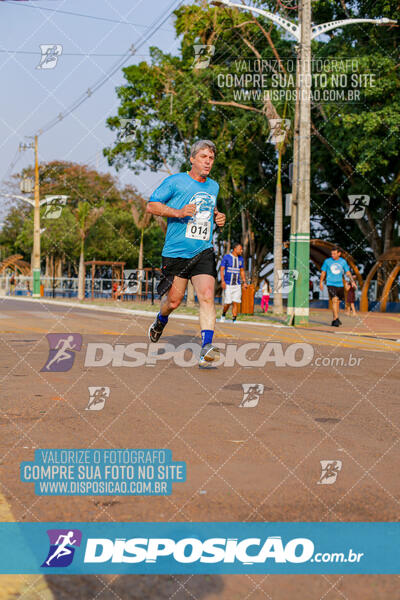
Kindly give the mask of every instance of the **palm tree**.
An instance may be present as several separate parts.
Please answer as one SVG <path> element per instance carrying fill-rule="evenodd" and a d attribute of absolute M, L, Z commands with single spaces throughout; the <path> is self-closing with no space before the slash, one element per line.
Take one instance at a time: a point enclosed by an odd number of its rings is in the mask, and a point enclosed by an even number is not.
<path fill-rule="evenodd" d="M 164 218 L 159 216 L 156 216 L 146 212 L 147 200 L 140 195 L 135 190 L 131 189 L 127 198 L 136 227 L 140 230 L 140 238 L 138 264 L 138 295 L 140 296 L 142 292 L 143 253 L 144 232 L 151 226 L 152 218 L 165 234 L 167 228 L 167 224 Z"/>
<path fill-rule="evenodd" d="M 91 207 L 89 203 L 85 201 L 81 201 L 76 208 L 72 211 L 75 218 L 80 240 L 80 255 L 78 277 L 78 299 L 83 301 L 85 294 L 85 264 L 84 253 L 85 241 L 90 229 L 103 213 L 104 211 L 104 207 Z"/>

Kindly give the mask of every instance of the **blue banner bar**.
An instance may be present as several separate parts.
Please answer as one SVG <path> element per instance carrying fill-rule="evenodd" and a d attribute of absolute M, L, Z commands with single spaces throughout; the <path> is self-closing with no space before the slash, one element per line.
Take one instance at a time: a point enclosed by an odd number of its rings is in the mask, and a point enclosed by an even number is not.
<path fill-rule="evenodd" d="M 7 574 L 145 574 L 191 573 L 214 574 L 259 573 L 288 574 L 400 574 L 400 523 L 138 523 L 77 523 L 0 523 L 0 574 Z"/>

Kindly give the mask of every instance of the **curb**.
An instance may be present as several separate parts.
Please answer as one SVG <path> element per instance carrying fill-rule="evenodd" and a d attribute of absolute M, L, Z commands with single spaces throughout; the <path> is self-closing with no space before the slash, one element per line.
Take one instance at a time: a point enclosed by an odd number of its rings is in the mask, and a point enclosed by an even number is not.
<path fill-rule="evenodd" d="M 38 303 L 69 307 L 85 310 L 91 310 L 115 313 L 149 317 L 154 318 L 158 313 L 158 312 L 139 310 L 125 309 L 121 307 L 109 307 L 94 305 L 84 305 L 71 302 L 46 299 L 36 299 L 25 297 L 4 296 L 4 299 L 14 300 L 29 303 Z M 284 328 L 289 328 L 289 326 L 283 324 L 267 323 L 256 321 L 236 321 L 235 326 L 249 326 Z M 198 316 L 174 314 L 174 318 L 183 320 L 198 321 Z M 232 325 L 233 323 L 229 321 L 225 323 Z M 222 324 L 217 321 L 217 324 L 222 325 Z"/>

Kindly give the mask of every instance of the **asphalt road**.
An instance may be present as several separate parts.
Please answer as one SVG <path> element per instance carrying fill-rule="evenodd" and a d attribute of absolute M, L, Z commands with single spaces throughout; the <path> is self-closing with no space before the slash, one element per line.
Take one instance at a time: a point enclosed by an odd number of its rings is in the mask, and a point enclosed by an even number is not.
<path fill-rule="evenodd" d="M 123 366 L 133 358 L 124 354 L 126 345 L 147 342 L 146 332 L 153 318 L 8 299 L 0 299 L 0 358 L 1 400 L 0 478 L 2 485 L 0 520 L 37 521 L 398 521 L 400 484 L 398 475 L 400 406 L 398 401 L 400 342 L 346 334 L 229 323 L 217 325 L 216 341 L 239 349 L 248 344 L 273 347 L 265 366 L 251 365 L 259 350 L 251 346 L 239 365 L 236 359 L 215 369 L 200 370 L 197 366 L 180 366 L 189 358 L 178 346 L 199 343 L 198 322 L 172 317 L 161 339 L 174 347 L 169 359 L 159 358 L 144 346 L 141 351 L 146 364 Z M 0 598 L 113 599 L 265 599 L 386 599 L 399 597 L 397 576 L 195 576 L 24 577 L 4 578 Z M 175 484 L 170 497 L 63 497 L 35 496 L 33 484 L 20 482 L 19 462 L 32 460 L 35 448 L 169 448 L 175 460 L 187 461 L 187 482 Z M 43 372 L 49 353 L 48 334 L 82 335 L 82 344 L 69 371 Z M 89 344 L 107 344 L 114 352 L 114 364 L 87 366 Z M 101 410 L 86 410 L 90 401 L 89 387 L 106 387 L 111 391 Z M 336 482 L 325 486 L 320 461 L 328 460 L 336 464 Z M 258 384 L 258 397 L 245 397 L 245 384 Z M 296 367 L 304 351 L 293 344 L 301 344 L 311 356 L 308 364 Z M 252 399 L 253 406 L 242 405 Z"/>

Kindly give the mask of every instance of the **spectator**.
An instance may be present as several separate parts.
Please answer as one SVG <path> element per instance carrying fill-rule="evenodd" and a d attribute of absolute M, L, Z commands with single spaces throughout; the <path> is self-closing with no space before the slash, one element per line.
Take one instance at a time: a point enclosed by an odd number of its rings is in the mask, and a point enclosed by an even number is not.
<path fill-rule="evenodd" d="M 16 285 L 16 281 L 14 273 L 11 275 L 10 282 L 10 295 L 14 295 L 15 293 Z"/>
<path fill-rule="evenodd" d="M 264 310 L 265 313 L 267 313 L 269 305 L 270 293 L 270 287 L 269 283 L 267 279 L 266 278 L 262 287 L 262 289 L 261 310 Z"/>
<path fill-rule="evenodd" d="M 326 259 L 325 260 L 322 266 L 320 280 L 320 289 L 323 290 L 324 281 L 326 277 L 327 286 L 329 297 L 332 302 L 333 319 L 331 325 L 338 328 L 342 324 L 339 318 L 339 313 L 340 301 L 345 299 L 344 295 L 343 276 L 347 275 L 351 281 L 351 285 L 355 288 L 356 286 L 347 261 L 341 257 L 341 249 L 335 246 L 331 251 L 331 257 Z"/>
<path fill-rule="evenodd" d="M 352 285 L 347 281 L 345 281 L 346 299 L 346 315 L 350 316 L 356 316 L 355 301 L 355 293 L 356 287 Z"/>

